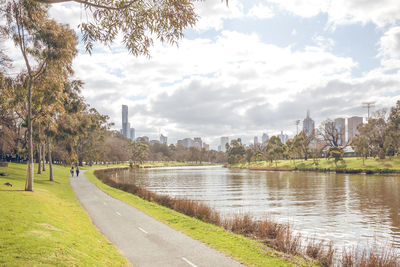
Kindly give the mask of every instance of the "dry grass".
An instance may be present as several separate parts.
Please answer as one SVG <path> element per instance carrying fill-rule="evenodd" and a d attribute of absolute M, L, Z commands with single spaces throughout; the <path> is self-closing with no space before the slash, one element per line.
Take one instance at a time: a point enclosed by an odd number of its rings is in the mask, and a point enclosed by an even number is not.
<path fill-rule="evenodd" d="M 345 267 L 394 267 L 399 266 L 399 257 L 393 249 L 380 248 L 375 244 L 371 249 L 365 249 L 361 250 L 357 248 L 344 249 L 342 253 L 341 265 Z"/>
<path fill-rule="evenodd" d="M 143 199 L 154 202 L 200 220 L 220 226 L 228 231 L 246 236 L 262 242 L 278 250 L 289 254 L 307 257 L 317 260 L 321 266 L 334 266 L 334 259 L 341 257 L 338 262 L 341 266 L 382 267 L 400 266 L 399 257 L 391 250 L 385 250 L 373 248 L 360 253 L 358 249 L 344 250 L 341 256 L 337 255 L 332 242 L 328 242 L 314 239 L 303 239 L 301 234 L 295 233 L 289 224 L 280 224 L 270 218 L 262 220 L 256 220 L 249 214 L 234 215 L 234 216 L 222 219 L 220 215 L 217 211 L 203 203 L 197 201 L 186 199 L 174 198 L 164 195 L 159 195 L 132 184 L 120 184 L 109 178 L 109 173 L 113 173 L 122 169 L 107 169 L 95 171 L 94 174 L 105 183 L 112 187 L 117 188 L 136 195 Z"/>

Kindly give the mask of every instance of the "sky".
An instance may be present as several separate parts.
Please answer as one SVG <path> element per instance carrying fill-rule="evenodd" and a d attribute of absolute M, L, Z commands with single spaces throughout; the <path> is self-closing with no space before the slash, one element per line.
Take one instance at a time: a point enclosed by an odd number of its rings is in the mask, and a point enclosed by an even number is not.
<path fill-rule="evenodd" d="M 229 6 L 219 0 L 195 1 L 196 11 L 201 16 L 195 27 L 185 30 L 185 36 L 179 43 L 179 47 L 156 43 L 152 49 L 150 58 L 130 55 L 121 43 L 115 42 L 110 48 L 97 44 L 91 56 L 85 51 L 81 42 L 79 54 L 74 61 L 75 77 L 84 81 L 83 95 L 89 104 L 103 114 L 109 115 L 117 130 L 121 128 L 121 104 L 129 106 L 129 121 L 136 130 L 136 136 L 146 136 L 157 140 L 160 133 L 168 136 L 168 144 L 186 137 L 200 137 L 214 148 L 218 146 L 220 137 L 241 138 L 244 143 L 251 144 L 255 135 L 260 138 L 264 132 L 273 135 L 283 132 L 292 135 L 296 133 L 296 120 L 304 120 L 308 109 L 317 126 L 327 118 L 359 116 L 366 117 L 367 111 L 362 106 L 362 102 L 376 101 L 375 109 L 392 107 L 400 97 L 400 5 L 397 0 L 240 0 L 229 0 Z M 77 25 L 85 19 L 84 9 L 78 4 L 54 4 L 49 13 L 59 22 L 68 23 L 79 33 Z"/>

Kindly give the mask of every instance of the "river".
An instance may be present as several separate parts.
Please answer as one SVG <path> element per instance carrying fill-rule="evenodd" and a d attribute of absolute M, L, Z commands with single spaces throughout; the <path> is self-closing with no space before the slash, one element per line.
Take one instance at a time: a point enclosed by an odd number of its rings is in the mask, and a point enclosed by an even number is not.
<path fill-rule="evenodd" d="M 358 246 L 358 248 L 369 247 L 373 244 L 380 246 L 400 248 L 400 176 L 392 175 L 370 175 L 303 172 L 278 172 L 256 171 L 224 168 L 220 166 L 209 166 L 207 167 L 176 167 L 127 170 L 118 175 L 119 182 L 136 184 L 154 192 L 161 194 L 202 201 L 228 216 L 236 213 L 243 214 L 248 213 L 257 218 L 272 216 L 279 222 L 292 224 L 295 230 L 305 236 L 318 239 L 332 240 L 337 247 L 343 247 Z"/>

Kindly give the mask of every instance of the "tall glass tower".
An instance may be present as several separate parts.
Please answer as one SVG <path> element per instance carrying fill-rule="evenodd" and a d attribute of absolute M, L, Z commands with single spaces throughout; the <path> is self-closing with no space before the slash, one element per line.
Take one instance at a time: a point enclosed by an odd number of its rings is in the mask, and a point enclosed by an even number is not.
<path fill-rule="evenodd" d="M 128 114 L 128 106 L 126 105 L 122 105 L 122 135 L 126 137 L 130 136 L 129 135 L 129 131 Z"/>

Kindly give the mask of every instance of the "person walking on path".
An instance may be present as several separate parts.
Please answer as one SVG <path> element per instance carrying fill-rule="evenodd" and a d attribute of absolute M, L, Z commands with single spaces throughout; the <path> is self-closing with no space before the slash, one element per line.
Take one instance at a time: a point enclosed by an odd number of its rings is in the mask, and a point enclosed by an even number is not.
<path fill-rule="evenodd" d="M 78 178 L 79 174 L 79 167 L 76 167 L 76 175 Z"/>
<path fill-rule="evenodd" d="M 74 167 L 72 166 L 70 170 L 71 176 L 72 178 L 74 175 Z"/>

